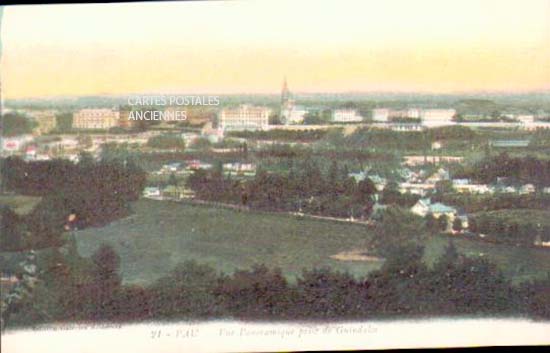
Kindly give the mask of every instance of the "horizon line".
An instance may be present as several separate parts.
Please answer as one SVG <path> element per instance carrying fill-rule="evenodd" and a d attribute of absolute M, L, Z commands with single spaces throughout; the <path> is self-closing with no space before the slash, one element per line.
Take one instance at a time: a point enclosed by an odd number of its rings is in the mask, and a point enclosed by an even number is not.
<path fill-rule="evenodd" d="M 291 91 L 293 95 L 402 95 L 425 96 L 441 96 L 496 95 L 521 95 L 550 94 L 550 87 L 530 90 L 484 90 L 462 91 L 436 92 L 438 91 L 393 91 L 389 90 L 373 91 L 362 91 L 358 90 L 342 91 Z M 73 98 L 102 97 L 108 97 L 145 96 L 187 95 L 188 96 L 210 95 L 231 96 L 253 95 L 262 96 L 277 96 L 281 93 L 277 91 L 265 92 L 218 92 L 212 91 L 190 92 L 168 92 L 159 91 L 155 92 L 138 92 L 114 93 L 67 94 L 34 96 L 14 97 L 4 97 L 4 102 L 22 100 L 51 100 Z"/>

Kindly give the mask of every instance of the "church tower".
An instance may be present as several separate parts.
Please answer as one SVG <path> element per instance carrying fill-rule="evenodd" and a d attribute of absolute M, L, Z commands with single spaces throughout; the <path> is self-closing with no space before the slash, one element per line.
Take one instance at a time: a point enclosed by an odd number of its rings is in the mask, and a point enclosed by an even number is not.
<path fill-rule="evenodd" d="M 280 120 L 282 124 L 287 124 L 291 123 L 291 117 L 295 109 L 295 102 L 289 89 L 286 77 L 284 79 L 281 95 L 281 103 L 280 116 Z"/>
<path fill-rule="evenodd" d="M 286 77 L 285 76 L 281 95 L 281 106 L 286 106 L 290 98 L 290 91 L 289 91 Z"/>

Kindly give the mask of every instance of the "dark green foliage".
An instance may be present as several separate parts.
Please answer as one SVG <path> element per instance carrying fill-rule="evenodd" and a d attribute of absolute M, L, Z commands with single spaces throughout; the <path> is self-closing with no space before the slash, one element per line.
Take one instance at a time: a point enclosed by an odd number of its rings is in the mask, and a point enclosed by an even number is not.
<path fill-rule="evenodd" d="M 468 220 L 468 230 L 473 233 L 477 233 L 478 232 L 478 228 L 476 219 L 474 218 L 472 218 Z"/>
<path fill-rule="evenodd" d="M 91 272 L 91 281 L 84 286 L 85 290 L 83 294 L 85 301 L 88 305 L 88 315 L 93 319 L 109 319 L 117 316 L 117 305 L 116 295 L 120 291 L 121 279 L 118 273 L 120 263 L 120 259 L 118 255 L 110 246 L 104 245 L 96 251 L 91 258 L 93 265 Z"/>
<path fill-rule="evenodd" d="M 2 125 L 0 128 L 2 136 L 15 136 L 20 135 L 27 134 L 31 133 L 34 126 L 33 122 L 29 119 L 15 112 L 10 112 L 5 114 L 1 118 Z"/>
<path fill-rule="evenodd" d="M 361 297 L 361 288 L 351 275 L 334 272 L 328 269 L 317 269 L 319 270 L 304 271 L 302 275 L 298 280 L 295 288 L 296 293 L 293 311 L 293 315 L 300 318 L 315 319 L 328 319 L 337 317 L 343 319 L 357 316 L 361 312 L 363 301 Z"/>
<path fill-rule="evenodd" d="M 399 191 L 398 184 L 394 181 L 389 181 L 382 191 L 380 201 L 382 204 L 406 207 L 411 208 L 420 198 L 420 196 L 408 193 L 402 193 Z"/>
<path fill-rule="evenodd" d="M 539 280 L 529 283 L 523 283 L 518 290 L 518 305 L 526 310 L 527 314 L 537 319 L 550 320 L 550 272 L 544 280 Z"/>
<path fill-rule="evenodd" d="M 375 148 L 384 151 L 390 151 L 394 150 L 401 151 L 412 151 L 423 152 L 431 147 L 431 144 L 436 141 L 444 142 L 447 149 L 462 149 L 466 148 L 470 149 L 474 145 L 479 145 L 481 142 L 478 134 L 469 128 L 460 126 L 452 126 L 430 129 L 425 132 L 418 131 L 400 132 L 369 128 L 364 128 L 358 129 L 352 134 L 346 137 L 343 143 L 347 148 L 364 149 L 370 149 Z"/>
<path fill-rule="evenodd" d="M 509 282 L 495 266 L 484 259 L 471 259 L 458 254 L 452 241 L 443 255 L 435 265 L 429 280 L 431 286 L 437 289 L 437 294 L 432 299 L 434 312 L 446 314 L 485 314 L 498 313 L 505 314 L 514 310 L 512 305 L 515 293 Z"/>
<path fill-rule="evenodd" d="M 251 271 L 236 271 L 232 276 L 226 277 L 221 277 L 216 288 L 215 293 L 217 299 L 219 310 L 235 317 L 259 319 L 271 317 L 285 317 L 293 306 L 294 296 L 280 270 L 280 269 L 271 270 L 263 265 L 259 266 L 255 266 Z"/>
<path fill-rule="evenodd" d="M 381 269 L 372 273 L 366 278 L 365 285 L 367 289 L 365 295 L 370 301 L 368 305 L 368 312 L 376 316 L 392 316 L 425 315 L 431 313 L 430 306 L 431 302 L 429 293 L 434 290 L 426 285 L 426 280 L 430 275 L 427 268 L 421 261 L 423 248 L 412 243 L 408 243 L 403 245 L 394 247 L 388 255 L 387 260 Z"/>
<path fill-rule="evenodd" d="M 160 279 L 149 289 L 151 308 L 151 315 L 160 318 L 195 317 L 206 317 L 211 316 L 216 313 L 216 305 L 214 293 L 218 279 L 217 275 L 212 268 L 192 261 L 188 261 L 176 267 L 169 276 Z"/>
<path fill-rule="evenodd" d="M 428 137 L 430 140 L 437 141 L 459 140 L 470 141 L 477 137 L 477 134 L 475 131 L 467 127 L 463 126 L 445 126 L 443 127 L 435 128 L 427 131 Z"/>
<path fill-rule="evenodd" d="M 452 227 L 453 231 L 459 232 L 462 231 L 462 220 L 461 222 L 460 218 L 456 217 L 453 222 Z"/>
<path fill-rule="evenodd" d="M 38 248 L 61 245 L 61 232 L 69 229 L 103 225 L 129 214 L 128 203 L 137 200 L 145 185 L 146 177 L 144 172 L 133 163 L 117 160 L 97 162 L 83 154 L 83 160 L 77 164 L 62 160 L 31 162 L 25 162 L 18 158 L 9 157 L 3 161 L 2 178 L 6 189 L 25 195 L 42 196 L 42 199 L 32 212 L 19 221 L 7 213 L 7 227 L 12 227 L 9 234 L 27 234 L 24 247 Z M 19 223 L 23 229 L 14 228 L 13 223 Z M 76 216 L 75 220 L 69 220 L 70 215 Z"/>
<path fill-rule="evenodd" d="M 471 215 L 469 221 L 469 231 L 486 234 L 488 240 L 496 242 L 516 245 L 533 246 L 536 241 L 550 241 L 550 225 L 548 217 L 550 213 L 540 210 L 534 210 L 519 209 L 515 210 L 503 210 L 487 212 L 482 212 Z"/>
<path fill-rule="evenodd" d="M 381 219 L 376 225 L 374 235 L 371 242 L 372 249 L 384 256 L 398 255 L 403 247 L 410 247 L 415 245 L 424 237 L 425 231 L 425 225 L 421 217 L 415 215 L 405 209 L 394 206 L 389 206 L 381 215 Z"/>
<path fill-rule="evenodd" d="M 288 211 L 300 211 L 305 213 L 339 217 L 366 217 L 370 215 L 374 203 L 373 196 L 377 189 L 369 178 L 358 183 L 339 167 L 337 163 L 333 163 L 326 174 L 322 173 L 318 165 L 311 159 L 307 159 L 298 167 L 291 165 L 288 175 L 271 173 L 259 169 L 254 179 L 246 181 L 234 181 L 228 178 L 224 178 L 218 167 L 210 171 L 198 170 L 187 179 L 187 186 L 195 191 L 195 195 L 199 198 L 205 200 L 245 205 L 254 208 L 265 210 Z"/>
<path fill-rule="evenodd" d="M 476 213 L 482 211 L 489 211 L 505 209 L 524 209 L 545 210 L 550 209 L 550 195 L 541 193 L 527 194 L 499 194 L 483 195 L 463 193 L 448 193 L 443 195 L 433 195 L 433 201 L 441 202 L 445 204 L 449 204 L 463 209 L 468 213 Z"/>
<path fill-rule="evenodd" d="M 72 130 L 73 118 L 73 114 L 71 113 L 61 113 L 57 115 L 56 116 L 56 131 L 63 133 L 64 132 L 69 132 Z"/>
<path fill-rule="evenodd" d="M 458 252 L 451 241 L 442 257 L 430 269 L 422 262 L 423 248 L 411 243 L 396 248 L 380 269 L 369 274 L 361 281 L 347 274 L 324 269 L 305 270 L 295 283 L 288 283 L 278 269 L 272 270 L 262 265 L 246 270 L 239 270 L 230 276 L 217 274 L 211 267 L 193 262 L 186 262 L 176 267 L 171 274 L 146 287 L 134 285 L 122 285 L 118 273 L 120 259 L 110 246 L 103 246 L 85 263 L 79 265 L 57 251 L 40 261 L 41 279 L 36 295 L 20 305 L 10 318 L 8 325 L 27 325 L 56 321 L 123 321 L 234 318 L 248 320 L 340 320 L 394 317 L 401 318 L 434 315 L 524 315 L 544 319 L 550 319 L 550 278 L 514 287 L 494 265 L 483 259 L 466 257 Z"/>
<path fill-rule="evenodd" d="M 439 180 L 441 181 L 437 181 L 435 185 L 435 190 L 436 194 L 440 194 L 438 195 L 449 193 L 453 191 L 452 181 L 448 180 Z"/>
<path fill-rule="evenodd" d="M 490 116 L 494 111 L 502 109 L 502 106 L 498 104 L 493 101 L 488 99 L 469 98 L 467 99 L 463 99 L 457 102 L 456 101 L 457 111 L 460 114 L 470 114 L 479 115 Z"/>
<path fill-rule="evenodd" d="M 427 230 L 432 234 L 437 233 L 440 231 L 438 220 L 434 217 L 432 213 L 428 213 L 425 218 L 425 225 Z"/>
<path fill-rule="evenodd" d="M 448 226 L 449 220 L 447 216 L 448 215 L 442 214 L 444 215 L 440 215 L 437 219 L 437 222 L 439 231 L 446 231 Z"/>
<path fill-rule="evenodd" d="M 326 122 L 322 115 L 318 112 L 309 112 L 304 115 L 304 124 L 309 125 L 318 125 L 326 123 Z"/>
<path fill-rule="evenodd" d="M 228 136 L 248 139 L 288 141 L 299 141 L 303 142 L 312 141 L 318 140 L 325 136 L 330 130 L 319 130 L 306 130 L 302 131 L 284 130 L 256 131 L 233 131 L 228 133 Z"/>
<path fill-rule="evenodd" d="M 472 166 L 469 170 L 465 171 L 461 176 L 470 177 L 478 182 L 487 184 L 496 182 L 498 178 L 508 178 L 510 183 L 531 183 L 539 187 L 550 185 L 550 160 L 544 160 L 531 157 L 511 157 L 506 153 L 502 153 L 497 156 L 489 156 Z"/>
<path fill-rule="evenodd" d="M 0 251 L 17 251 L 22 249 L 24 243 L 23 234 L 23 226 L 21 218 L 13 211 L 9 207 L 5 206 L 0 206 Z"/>
<path fill-rule="evenodd" d="M 150 147 L 161 149 L 174 149 L 179 151 L 183 151 L 185 145 L 184 141 L 182 137 L 177 135 L 159 135 L 150 138 L 146 144 Z"/>

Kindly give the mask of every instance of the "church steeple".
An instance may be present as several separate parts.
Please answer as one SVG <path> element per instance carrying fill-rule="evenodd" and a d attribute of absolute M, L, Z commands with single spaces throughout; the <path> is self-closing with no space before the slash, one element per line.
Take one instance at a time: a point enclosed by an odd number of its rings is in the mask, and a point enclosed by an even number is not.
<path fill-rule="evenodd" d="M 290 98 L 290 91 L 289 91 L 286 77 L 285 75 L 284 79 L 283 86 L 281 94 L 281 104 L 284 105 Z"/>

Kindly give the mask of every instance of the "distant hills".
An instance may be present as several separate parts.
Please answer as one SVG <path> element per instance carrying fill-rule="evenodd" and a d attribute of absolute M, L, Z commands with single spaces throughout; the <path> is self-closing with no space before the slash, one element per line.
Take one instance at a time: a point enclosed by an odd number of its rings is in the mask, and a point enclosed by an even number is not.
<path fill-rule="evenodd" d="M 389 106 L 395 105 L 399 106 L 403 104 L 425 106 L 452 106 L 458 109 L 464 108 L 468 109 L 474 107 L 481 112 L 489 112 L 496 109 L 504 109 L 508 106 L 550 110 L 550 90 L 524 93 L 492 93 L 488 92 L 455 94 L 436 94 L 389 92 L 370 92 L 366 93 L 356 92 L 332 93 L 305 93 L 295 92 L 294 96 L 297 101 L 307 103 L 362 101 L 385 103 Z M 4 101 L 5 107 L 14 109 L 23 108 L 38 108 L 77 109 L 87 107 L 109 107 L 127 104 L 129 96 L 136 96 L 132 95 L 101 95 L 79 96 L 62 96 L 39 98 L 8 99 Z M 280 94 L 276 93 L 270 94 L 254 94 L 250 93 L 236 94 L 212 94 L 196 93 L 184 93 L 180 95 L 212 95 L 220 97 L 221 105 L 240 103 L 245 103 L 273 105 L 280 103 Z M 162 95 L 162 93 L 148 93 L 141 96 Z M 173 92 L 168 95 L 177 95 Z"/>

